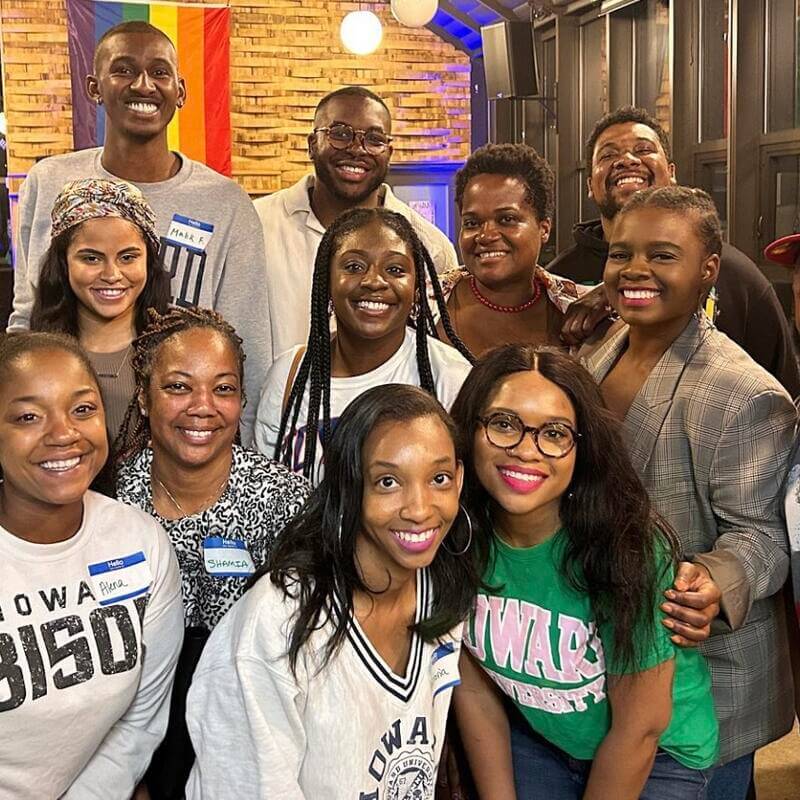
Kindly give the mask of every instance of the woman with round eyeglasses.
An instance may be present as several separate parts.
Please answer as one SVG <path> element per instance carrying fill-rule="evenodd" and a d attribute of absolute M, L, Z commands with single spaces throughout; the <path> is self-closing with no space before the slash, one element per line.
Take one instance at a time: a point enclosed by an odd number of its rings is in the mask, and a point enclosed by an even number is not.
<path fill-rule="evenodd" d="M 706 663 L 698 650 L 676 647 L 659 609 L 663 591 L 672 585 L 675 563 L 674 537 L 668 526 L 652 512 L 646 491 L 633 470 L 615 424 L 590 376 L 578 363 L 556 351 L 510 344 L 491 352 L 478 362 L 464 384 L 452 411 L 465 443 L 465 502 L 473 521 L 477 562 L 485 565 L 483 585 L 465 629 L 461 663 L 462 685 L 455 691 L 454 704 L 464 745 L 480 797 L 496 800 L 544 796 L 551 800 L 684 800 L 702 798 L 718 752 L 718 732 Z M 511 708 L 510 724 L 502 698 Z"/>

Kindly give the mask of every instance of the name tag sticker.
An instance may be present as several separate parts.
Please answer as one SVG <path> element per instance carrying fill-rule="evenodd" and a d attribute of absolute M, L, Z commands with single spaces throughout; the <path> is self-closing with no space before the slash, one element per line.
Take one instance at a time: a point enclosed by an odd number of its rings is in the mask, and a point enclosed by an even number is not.
<path fill-rule="evenodd" d="M 152 580 L 152 576 L 144 553 L 140 551 L 130 555 L 89 565 L 88 569 L 96 600 L 102 606 L 118 603 L 144 594 L 149 590 Z"/>
<path fill-rule="evenodd" d="M 165 238 L 171 244 L 189 249 L 200 253 L 204 252 L 214 232 L 214 225 L 177 214 L 174 214 Z"/>
<path fill-rule="evenodd" d="M 438 646 L 433 653 L 431 662 L 433 691 L 434 697 L 441 692 L 461 683 L 458 667 L 459 652 L 453 642 L 447 642 Z"/>
<path fill-rule="evenodd" d="M 205 569 L 211 575 L 218 577 L 250 577 L 255 571 L 254 563 L 244 541 L 219 537 L 207 537 L 203 543 Z"/>

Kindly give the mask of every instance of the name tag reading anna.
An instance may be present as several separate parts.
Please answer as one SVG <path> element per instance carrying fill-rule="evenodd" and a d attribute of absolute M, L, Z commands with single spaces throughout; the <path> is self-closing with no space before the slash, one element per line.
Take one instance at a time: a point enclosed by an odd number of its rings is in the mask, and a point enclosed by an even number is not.
<path fill-rule="evenodd" d="M 434 697 L 441 692 L 461 683 L 458 665 L 459 653 L 453 642 L 445 642 L 437 647 L 432 656 L 431 663 L 433 690 Z"/>
<path fill-rule="evenodd" d="M 96 600 L 102 606 L 120 602 L 145 594 L 150 588 L 152 577 L 144 552 L 140 551 L 130 555 L 89 565 L 88 569 Z"/>
<path fill-rule="evenodd" d="M 255 571 L 254 562 L 243 540 L 227 539 L 220 537 L 208 537 L 203 541 L 204 560 L 206 571 L 211 575 L 218 577 L 250 577 Z"/>
<path fill-rule="evenodd" d="M 201 253 L 205 251 L 214 231 L 214 225 L 177 214 L 174 214 L 165 238 L 171 244 Z"/>

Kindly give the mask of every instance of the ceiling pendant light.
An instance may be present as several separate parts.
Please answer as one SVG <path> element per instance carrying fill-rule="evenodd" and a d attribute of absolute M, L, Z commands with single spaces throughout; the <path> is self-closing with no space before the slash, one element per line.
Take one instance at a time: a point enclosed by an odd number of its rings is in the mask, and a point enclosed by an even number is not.
<path fill-rule="evenodd" d="M 409 27 L 422 27 L 428 24 L 432 20 L 436 13 L 438 8 L 438 0 L 391 0 L 391 11 L 396 20 L 402 24 Z"/>
<path fill-rule="evenodd" d="M 340 34 L 343 45 L 350 52 L 357 55 L 367 55 L 375 51 L 381 43 L 383 32 L 381 21 L 373 12 L 365 10 L 359 10 L 350 12 L 344 16 L 340 28 Z"/>

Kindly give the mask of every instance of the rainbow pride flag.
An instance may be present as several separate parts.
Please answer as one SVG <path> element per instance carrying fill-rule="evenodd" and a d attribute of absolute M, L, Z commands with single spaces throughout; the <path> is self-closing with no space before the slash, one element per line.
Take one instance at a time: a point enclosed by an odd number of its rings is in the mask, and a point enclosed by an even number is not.
<path fill-rule="evenodd" d="M 105 126 L 105 110 L 88 99 L 85 90 L 85 77 L 92 73 L 92 62 L 96 43 L 106 30 L 123 21 L 144 20 L 165 32 L 177 47 L 179 73 L 187 84 L 187 102 L 175 115 L 168 128 L 168 146 L 226 175 L 231 175 L 230 78 L 229 42 L 230 14 L 228 7 L 139 2 L 120 2 L 116 0 L 67 0 L 68 31 L 73 107 L 73 142 L 76 150 L 103 145 Z"/>

